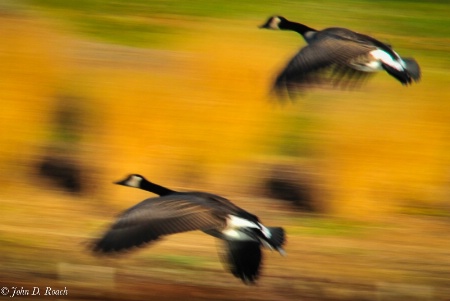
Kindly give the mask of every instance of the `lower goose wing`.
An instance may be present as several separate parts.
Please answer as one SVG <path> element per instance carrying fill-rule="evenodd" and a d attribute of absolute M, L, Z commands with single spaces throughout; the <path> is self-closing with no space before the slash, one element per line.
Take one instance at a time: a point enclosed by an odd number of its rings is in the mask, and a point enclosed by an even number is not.
<path fill-rule="evenodd" d="M 262 254 L 259 241 L 255 240 L 224 240 L 225 248 L 225 253 L 222 257 L 225 265 L 230 272 L 236 277 L 240 279 L 247 284 L 253 284 L 259 277 L 262 259 Z"/>

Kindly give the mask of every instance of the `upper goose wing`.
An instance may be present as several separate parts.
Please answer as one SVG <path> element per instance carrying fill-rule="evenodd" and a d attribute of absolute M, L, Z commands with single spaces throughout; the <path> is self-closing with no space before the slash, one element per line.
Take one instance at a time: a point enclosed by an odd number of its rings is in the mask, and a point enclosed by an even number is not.
<path fill-rule="evenodd" d="M 158 239 L 160 236 L 189 231 L 213 229 L 225 226 L 226 222 L 225 217 L 222 217 L 215 213 L 212 208 L 203 205 L 204 199 L 193 196 L 185 195 L 172 195 L 163 197 L 147 199 L 122 213 L 117 220 L 104 235 L 103 237 L 95 241 L 93 247 L 94 251 L 107 253 L 119 251 L 143 244 Z"/>
<path fill-rule="evenodd" d="M 282 92 L 283 89 L 291 90 L 291 89 L 319 83 L 328 79 L 323 76 L 323 71 L 334 69 L 328 80 L 346 75 L 350 77 L 357 74 L 362 76 L 363 72 L 357 71 L 349 67 L 349 63 L 353 60 L 357 59 L 362 56 L 366 55 L 376 47 L 337 37 L 328 36 L 313 42 L 300 50 L 298 54 L 293 57 L 276 79 L 274 87 L 277 92 Z"/>

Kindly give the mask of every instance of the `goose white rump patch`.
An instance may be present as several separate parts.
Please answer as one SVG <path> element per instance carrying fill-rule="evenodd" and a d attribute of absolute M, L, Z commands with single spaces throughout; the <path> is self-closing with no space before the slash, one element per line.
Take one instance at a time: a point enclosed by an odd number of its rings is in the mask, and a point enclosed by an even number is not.
<path fill-rule="evenodd" d="M 228 217 L 228 221 L 227 225 L 232 228 L 241 228 L 245 227 L 250 228 L 261 228 L 256 224 L 246 219 L 241 218 L 233 215 L 229 215 Z"/>
<path fill-rule="evenodd" d="M 404 63 L 397 54 L 395 54 L 399 57 L 395 59 L 391 57 L 391 55 L 383 50 L 379 49 L 370 52 L 373 58 L 400 71 L 404 71 Z"/>
<path fill-rule="evenodd" d="M 255 223 L 245 219 L 232 215 L 230 215 L 228 221 L 227 225 L 229 229 L 242 228 L 253 228 L 261 230 L 262 233 L 268 238 L 272 237 L 271 233 L 266 227 L 259 223 Z"/>

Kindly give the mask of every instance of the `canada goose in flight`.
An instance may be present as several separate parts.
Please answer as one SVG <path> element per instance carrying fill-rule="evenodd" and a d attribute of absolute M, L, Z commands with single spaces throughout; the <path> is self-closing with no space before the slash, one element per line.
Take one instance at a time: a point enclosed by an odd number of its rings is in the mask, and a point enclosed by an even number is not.
<path fill-rule="evenodd" d="M 163 236 L 187 231 L 200 230 L 223 241 L 226 252 L 224 258 L 231 273 L 245 283 L 250 284 L 255 282 L 259 275 L 262 258 L 261 246 L 276 250 L 284 256 L 285 252 L 282 247 L 285 241 L 285 234 L 282 227 L 264 227 L 256 216 L 242 209 L 223 197 L 205 192 L 177 192 L 148 181 L 142 175 L 132 174 L 125 179 L 114 183 L 126 186 L 138 188 L 158 194 L 160 196 L 147 199 L 124 211 L 106 233 L 93 243 L 93 250 L 100 253 L 114 253 L 141 246 L 156 240 Z"/>
<path fill-rule="evenodd" d="M 302 35 L 308 45 L 302 48 L 290 61 L 277 77 L 274 86 L 276 92 L 283 93 L 285 88 L 289 93 L 311 85 L 325 82 L 337 86 L 347 84 L 353 79 L 353 84 L 357 81 L 376 71 L 384 70 L 403 84 L 407 85 L 419 80 L 421 76 L 420 68 L 417 62 L 412 58 L 402 58 L 388 45 L 366 35 L 354 32 L 348 29 L 335 27 L 329 28 L 319 31 L 302 24 L 290 21 L 280 16 L 271 16 L 260 28 L 279 30 L 289 30 L 294 31 Z"/>

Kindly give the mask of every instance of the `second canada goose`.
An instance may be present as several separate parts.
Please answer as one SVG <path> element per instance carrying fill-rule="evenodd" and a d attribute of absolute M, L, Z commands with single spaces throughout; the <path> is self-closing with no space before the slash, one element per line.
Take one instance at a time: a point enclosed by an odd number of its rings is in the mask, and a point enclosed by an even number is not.
<path fill-rule="evenodd" d="M 226 250 L 225 259 L 231 273 L 236 277 L 241 279 L 247 284 L 255 282 L 259 275 L 262 258 L 261 246 L 277 250 L 280 254 L 284 255 L 283 245 L 285 241 L 285 234 L 282 227 L 264 227 L 256 216 L 235 205 L 225 198 L 213 194 L 202 192 L 178 192 L 150 182 L 140 175 L 133 174 L 115 184 L 138 188 L 158 194 L 160 196 L 147 199 L 124 211 L 106 233 L 92 244 L 94 251 L 102 253 L 114 253 L 141 246 L 156 240 L 163 236 L 178 233 L 196 230 L 201 230 L 206 233 L 222 240 Z"/>
<path fill-rule="evenodd" d="M 369 36 L 355 32 L 345 28 L 332 27 L 319 31 L 300 23 L 290 21 L 280 16 L 271 16 L 260 28 L 276 30 L 290 30 L 299 33 L 308 44 L 297 53 L 278 76 L 275 82 L 275 89 L 279 92 L 285 88 L 290 92 L 296 89 L 326 81 L 336 85 L 341 84 L 345 76 L 346 81 L 360 79 L 375 71 L 384 70 L 403 84 L 407 85 L 419 80 L 421 76 L 420 68 L 417 62 L 411 58 L 403 58 L 394 51 L 391 46 L 381 42 Z M 324 71 L 329 71 L 326 75 Z"/>

